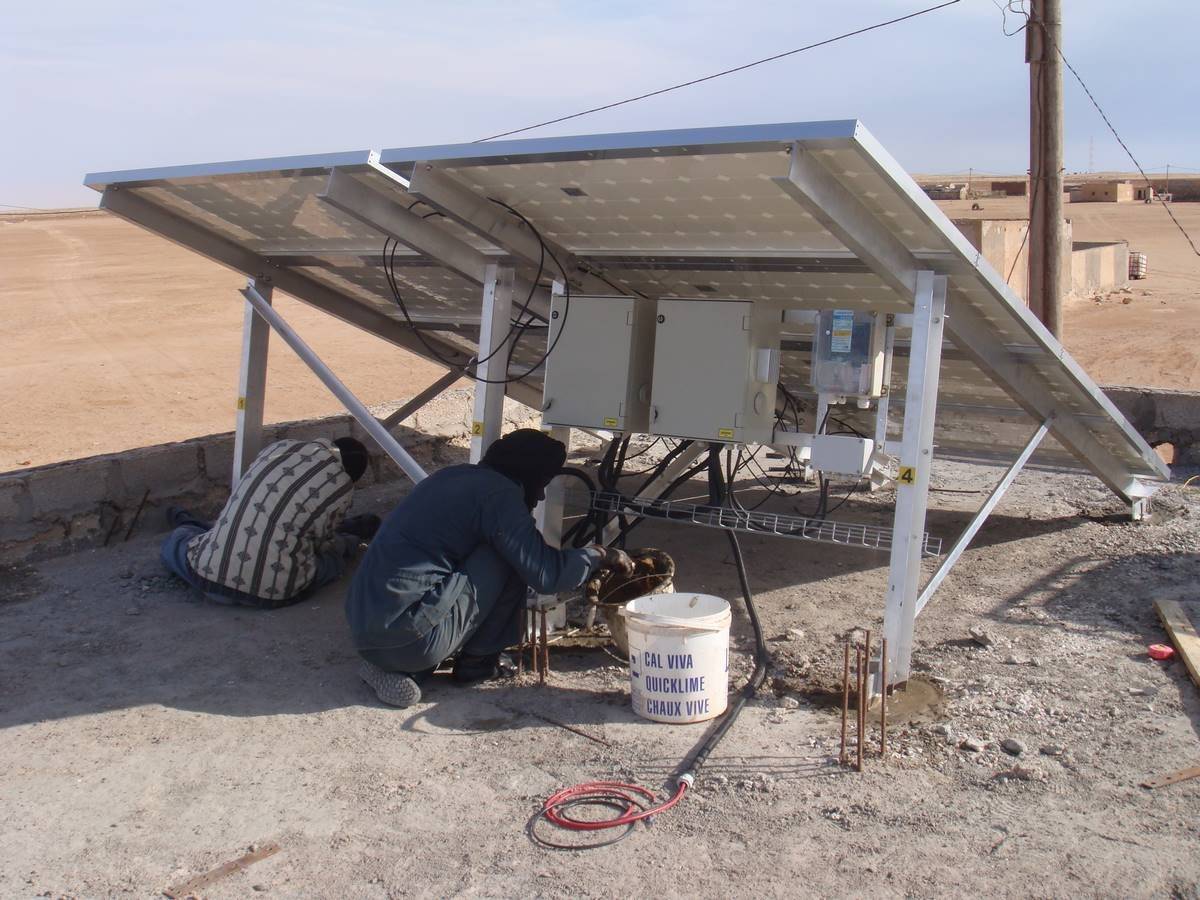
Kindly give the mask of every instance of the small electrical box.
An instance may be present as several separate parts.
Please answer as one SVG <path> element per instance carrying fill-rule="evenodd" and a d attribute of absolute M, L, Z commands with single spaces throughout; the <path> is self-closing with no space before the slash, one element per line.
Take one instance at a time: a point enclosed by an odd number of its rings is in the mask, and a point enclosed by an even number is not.
<path fill-rule="evenodd" d="M 710 441 L 745 443 L 769 442 L 774 432 L 777 382 L 779 374 L 782 309 L 775 305 L 735 300 L 663 299 L 658 301 L 650 417 L 650 434 Z"/>
<path fill-rule="evenodd" d="M 816 393 L 863 400 L 882 396 L 884 362 L 883 324 L 878 313 L 836 309 L 820 311 L 814 337 L 811 383 Z"/>
<path fill-rule="evenodd" d="M 871 439 L 850 435 L 827 435 L 819 434 L 812 437 L 810 465 L 818 471 L 857 476 L 861 476 L 870 471 L 875 442 Z"/>
<path fill-rule="evenodd" d="M 649 421 L 650 381 L 654 348 L 654 301 L 624 296 L 557 296 L 553 299 L 547 346 L 551 348 L 546 364 L 543 405 L 543 422 L 548 425 L 584 427 L 626 432 L 647 432 Z"/>

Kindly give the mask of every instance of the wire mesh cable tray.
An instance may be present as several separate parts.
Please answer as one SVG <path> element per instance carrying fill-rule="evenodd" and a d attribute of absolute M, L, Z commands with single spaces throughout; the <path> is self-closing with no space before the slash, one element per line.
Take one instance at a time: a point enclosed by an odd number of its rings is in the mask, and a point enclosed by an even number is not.
<path fill-rule="evenodd" d="M 593 497 L 590 509 L 615 515 L 635 515 L 756 534 L 767 534 L 814 542 L 887 551 L 891 549 L 894 529 L 882 526 L 831 521 L 794 515 L 751 511 L 676 501 L 631 497 L 613 492 L 597 492 Z M 923 537 L 923 555 L 929 557 L 941 555 L 942 539 L 925 533 Z"/>

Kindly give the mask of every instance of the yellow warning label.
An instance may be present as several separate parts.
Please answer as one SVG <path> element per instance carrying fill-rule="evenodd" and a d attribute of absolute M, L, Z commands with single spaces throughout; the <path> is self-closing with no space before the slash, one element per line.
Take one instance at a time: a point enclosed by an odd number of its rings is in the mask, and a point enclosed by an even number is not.
<path fill-rule="evenodd" d="M 735 436 L 735 430 L 732 428 L 720 428 L 718 431 L 718 438 L 723 439 L 733 439 Z"/>
<path fill-rule="evenodd" d="M 246 406 L 246 397 L 239 397 L 237 401 L 237 405 L 236 407 L 238 411 L 244 411 Z"/>
<path fill-rule="evenodd" d="M 471 436 L 482 436 L 484 433 L 484 424 L 480 421 L 473 421 L 471 427 Z"/>
<path fill-rule="evenodd" d="M 614 417 L 607 417 L 603 419 L 603 423 L 605 427 L 618 427 L 618 419 Z"/>
<path fill-rule="evenodd" d="M 901 466 L 898 473 L 897 481 L 901 484 L 912 486 L 911 485 L 915 484 L 916 476 L 916 468 L 911 466 Z"/>

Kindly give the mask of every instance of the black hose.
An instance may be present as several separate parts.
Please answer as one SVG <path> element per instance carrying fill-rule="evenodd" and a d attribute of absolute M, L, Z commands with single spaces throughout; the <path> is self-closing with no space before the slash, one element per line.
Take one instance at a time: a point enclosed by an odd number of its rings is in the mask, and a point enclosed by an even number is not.
<path fill-rule="evenodd" d="M 765 682 L 771 660 L 761 623 L 749 585 L 745 563 L 736 534 L 727 528 L 726 533 L 735 563 L 747 614 L 755 637 L 755 667 L 749 679 L 731 705 L 687 761 L 679 779 L 691 781 L 706 762 L 709 756 L 736 721 L 748 700 L 754 697 Z M 723 480 L 719 458 L 719 449 L 712 449 L 708 458 L 710 477 L 710 497 L 720 504 L 727 498 L 727 490 Z"/>

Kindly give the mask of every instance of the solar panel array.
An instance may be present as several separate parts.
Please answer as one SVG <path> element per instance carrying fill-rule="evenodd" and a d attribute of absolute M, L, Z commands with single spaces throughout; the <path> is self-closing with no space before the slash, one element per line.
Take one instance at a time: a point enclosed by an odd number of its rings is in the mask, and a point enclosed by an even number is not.
<path fill-rule="evenodd" d="M 494 198 L 520 211 L 550 245 L 617 291 L 652 298 L 723 298 L 785 302 L 794 307 L 911 312 L 913 298 L 899 291 L 784 189 L 793 153 L 809 153 L 854 202 L 922 266 L 949 277 L 948 335 L 942 366 L 936 439 L 939 453 L 1013 457 L 1051 407 L 1062 442 L 1047 439 L 1037 458 L 1044 462 L 1092 469 L 1111 483 L 1163 479 L 1167 470 L 1139 436 L 941 212 L 856 121 L 511 141 L 219 164 L 91 175 L 85 182 L 99 190 L 128 191 L 159 215 L 122 214 L 213 256 L 204 234 L 396 321 L 403 321 L 384 272 L 384 233 L 321 198 L 334 168 L 392 200 L 407 215 L 495 261 L 513 262 L 528 283 L 540 274 L 529 258 L 515 258 L 486 232 L 405 190 L 402 183 L 431 171 L 485 204 Z M 449 344 L 472 351 L 480 314 L 480 285 L 438 258 L 400 246 L 393 256 L 395 280 L 412 316 Z M 815 409 L 808 381 L 807 336 L 801 331 L 786 338 L 782 382 Z M 977 348 L 955 346 L 954 323 L 978 321 L 1003 370 L 1010 363 L 1020 376 L 1000 377 L 992 364 L 981 367 Z M 523 372 L 541 356 L 545 340 L 536 332 L 514 354 L 514 371 Z M 903 398 L 905 332 L 900 333 L 892 396 Z M 542 284 L 559 274 L 548 260 L 540 272 Z M 862 413 L 843 410 L 859 427 L 870 427 Z M 540 372 L 526 380 L 540 391 Z M 173 220 L 191 227 L 174 234 Z"/>

